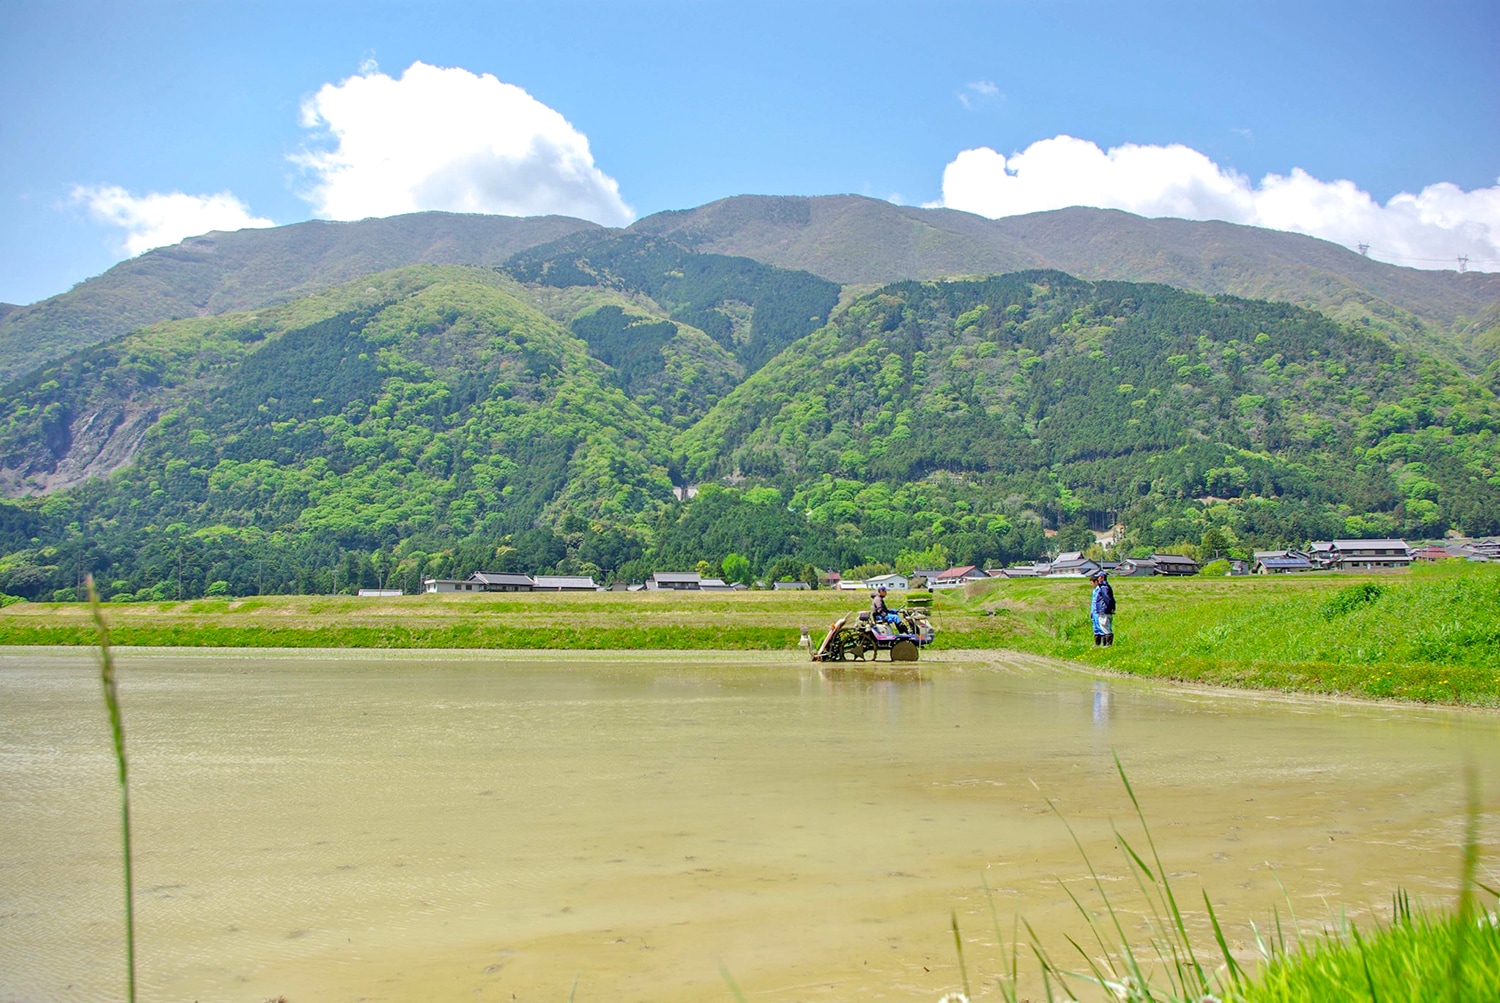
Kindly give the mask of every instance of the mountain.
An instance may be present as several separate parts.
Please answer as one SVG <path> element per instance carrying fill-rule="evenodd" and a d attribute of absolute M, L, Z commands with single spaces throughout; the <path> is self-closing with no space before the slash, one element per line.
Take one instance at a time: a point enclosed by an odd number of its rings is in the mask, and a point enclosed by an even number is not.
<path fill-rule="evenodd" d="M 1141 217 L 1115 210 L 1072 208 L 993 220 L 953 210 L 899 206 L 876 199 L 848 195 L 811 198 L 740 196 L 688 210 L 659 213 L 636 222 L 631 230 L 670 237 L 697 250 L 750 257 L 789 269 L 802 269 L 846 285 L 878 285 L 901 280 L 984 275 L 1039 268 L 1059 270 L 1086 279 L 1161 283 L 1190 291 L 1287 302 L 1317 310 L 1345 323 L 1361 323 L 1478 373 L 1500 360 L 1500 274 L 1421 270 L 1385 264 L 1313 237 L 1221 222 Z"/>
<path fill-rule="evenodd" d="M 372 275 L 274 307 L 159 323 L 71 355 L 14 381 L 0 400 L 0 480 L 12 500 L 0 503 L 0 590 L 33 598 L 67 597 L 89 571 L 115 596 L 161 599 L 215 592 L 322 591 L 341 586 L 490 570 L 577 571 L 627 579 L 740 554 L 771 578 L 874 562 L 1006 562 L 1091 543 L 1093 530 L 1123 524 L 1127 547 L 1265 547 L 1335 536 L 1500 532 L 1500 400 L 1462 371 L 1365 328 L 1285 304 L 1190 293 L 1157 284 L 1091 282 L 1044 269 L 974 280 L 893 283 L 836 305 L 829 281 L 728 255 L 696 253 L 656 234 L 568 235 L 495 268 L 418 265 Z"/>
<path fill-rule="evenodd" d="M 1088 280 L 1157 282 L 1196 292 L 1283 301 L 1324 312 L 1338 321 L 1367 325 L 1399 343 L 1448 360 L 1500 388 L 1500 274 L 1426 271 L 1387 265 L 1315 238 L 1224 223 L 1142 218 L 1118 211 L 1076 208 L 994 220 L 952 210 L 909 207 L 848 195 L 807 198 L 739 196 L 689 210 L 659 213 L 636 222 L 624 234 L 661 240 L 702 253 L 744 257 L 785 269 L 805 271 L 850 288 L 850 295 L 893 281 L 988 275 L 1030 269 L 1057 269 Z M 592 239 L 606 249 L 623 234 L 581 220 L 422 213 L 353 223 L 310 222 L 268 229 L 209 234 L 126 261 L 63 294 L 30 306 L 0 310 L 0 383 L 75 351 L 162 320 L 263 308 L 383 269 L 426 263 L 498 266 L 520 252 L 568 238 L 558 253 L 580 253 Z"/>
<path fill-rule="evenodd" d="M 26 307 L 0 307 L 0 382 L 5 382 L 49 361 L 163 320 L 255 309 L 286 302 L 355 278 L 410 264 L 498 265 L 519 251 L 582 230 L 599 229 L 596 223 L 560 216 L 523 218 L 426 212 L 350 223 L 313 221 L 272 228 L 209 233 L 129 259 L 57 296 Z"/>

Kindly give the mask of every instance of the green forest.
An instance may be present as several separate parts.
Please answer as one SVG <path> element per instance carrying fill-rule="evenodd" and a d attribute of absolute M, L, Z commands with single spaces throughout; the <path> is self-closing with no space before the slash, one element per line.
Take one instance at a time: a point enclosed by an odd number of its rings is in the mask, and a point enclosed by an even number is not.
<path fill-rule="evenodd" d="M 464 577 L 474 570 L 588 573 L 603 581 L 640 581 L 653 570 L 705 569 L 737 578 L 791 579 L 819 570 L 1009 563 L 1094 544 L 1094 531 L 1123 526 L 1119 554 L 1157 549 L 1234 553 L 1336 537 L 1500 533 L 1500 402 L 1476 380 L 1369 330 L 1289 305 L 1193 294 L 1158 285 L 1082 281 L 1057 272 L 1027 272 L 969 281 L 901 282 L 840 303 L 836 284 L 728 255 L 701 255 L 659 237 L 574 238 L 520 253 L 501 269 L 423 265 L 377 274 L 279 307 L 157 324 L 60 360 L 9 385 L 0 396 L 0 477 L 12 498 L 0 504 L 0 592 L 33 600 L 72 599 L 88 573 L 116 600 L 342 591 L 383 585 L 417 591 L 424 577 Z"/>

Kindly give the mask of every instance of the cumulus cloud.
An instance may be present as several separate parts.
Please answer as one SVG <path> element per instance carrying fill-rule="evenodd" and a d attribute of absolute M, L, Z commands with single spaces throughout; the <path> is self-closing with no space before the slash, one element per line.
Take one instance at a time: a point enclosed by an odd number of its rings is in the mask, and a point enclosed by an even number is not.
<path fill-rule="evenodd" d="M 595 166 L 587 138 L 558 113 L 519 87 L 460 68 L 442 68 L 415 61 L 397 80 L 373 68 L 335 84 L 326 84 L 302 106 L 302 125 L 319 131 L 315 146 L 293 157 L 313 181 L 305 196 L 320 217 L 345 220 L 429 210 L 517 215 L 565 214 L 615 226 L 631 222 L 635 213 L 620 197 L 617 182 Z"/>
<path fill-rule="evenodd" d="M 127 231 L 123 246 L 129 254 L 136 255 L 152 248 L 173 244 L 185 238 L 215 230 L 228 231 L 275 226 L 272 220 L 253 215 L 247 205 L 227 191 L 212 195 L 190 195 L 179 192 L 153 193 L 137 196 L 118 186 L 74 186 L 72 200 L 85 206 L 92 217 L 101 222 L 120 227 Z"/>
<path fill-rule="evenodd" d="M 1062 135 L 1037 142 L 1008 158 L 988 147 L 964 150 L 944 169 L 942 206 L 995 218 L 1074 206 L 1117 208 L 1141 215 L 1220 220 L 1307 234 L 1352 247 L 1367 243 L 1370 256 L 1398 264 L 1432 268 L 1455 267 L 1460 254 L 1471 259 L 1471 268 L 1500 269 L 1500 185 L 1468 191 L 1446 182 L 1430 185 L 1417 194 L 1401 193 L 1382 204 L 1348 180 L 1323 181 L 1296 167 L 1287 175 L 1269 174 L 1256 183 L 1186 146 L 1125 145 L 1105 151 L 1092 142 Z"/>

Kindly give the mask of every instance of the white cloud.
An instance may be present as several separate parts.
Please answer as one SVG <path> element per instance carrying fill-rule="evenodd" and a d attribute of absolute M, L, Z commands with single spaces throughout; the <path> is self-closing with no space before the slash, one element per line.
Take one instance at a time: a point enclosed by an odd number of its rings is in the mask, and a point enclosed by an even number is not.
<path fill-rule="evenodd" d="M 314 180 L 305 196 L 320 217 L 345 220 L 429 210 L 517 215 L 566 214 L 614 226 L 630 223 L 635 213 L 620 197 L 617 182 L 596 167 L 586 137 L 557 112 L 516 86 L 460 68 L 441 68 L 415 61 L 397 80 L 375 69 L 323 87 L 303 104 L 302 125 L 320 130 L 322 147 L 292 157 Z"/>
<path fill-rule="evenodd" d="M 1398 264 L 1432 268 L 1456 267 L 1458 255 L 1466 255 L 1475 269 L 1500 269 L 1500 185 L 1467 192 L 1450 183 L 1432 184 L 1417 194 L 1400 193 L 1382 205 L 1350 180 L 1322 181 L 1296 167 L 1288 175 L 1268 174 L 1257 183 L 1219 166 L 1202 153 L 1182 145 L 1148 146 L 1129 144 L 1104 151 L 1091 142 L 1063 135 L 1037 142 L 1008 158 L 988 147 L 964 150 L 944 169 L 941 205 L 994 218 L 1073 206 L 1115 208 L 1146 216 L 1215 219 L 1311 235 L 1348 246 L 1368 244 L 1370 256 Z"/>
<path fill-rule="evenodd" d="M 215 230 L 226 231 L 274 226 L 274 221 L 253 215 L 247 206 L 228 191 L 212 195 L 188 195 L 180 192 L 154 193 L 137 196 L 118 186 L 74 186 L 72 199 L 86 206 L 90 214 L 98 221 L 123 228 L 126 232 L 124 248 L 132 256 L 153 248 L 173 244 L 185 238 Z"/>
<path fill-rule="evenodd" d="M 991 101 L 1000 101 L 1005 98 L 996 84 L 988 80 L 980 80 L 967 83 L 964 89 L 957 93 L 958 100 L 965 108 L 972 109 L 982 102 Z"/>

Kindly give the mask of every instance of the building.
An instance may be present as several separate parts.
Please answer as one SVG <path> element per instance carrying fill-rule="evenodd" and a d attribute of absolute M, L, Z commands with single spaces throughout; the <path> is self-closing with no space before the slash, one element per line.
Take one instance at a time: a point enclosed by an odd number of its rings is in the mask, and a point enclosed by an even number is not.
<path fill-rule="evenodd" d="M 701 579 L 699 585 L 701 591 L 732 591 L 742 587 L 735 584 L 726 583 L 721 579 L 712 578 L 708 579 Z"/>
<path fill-rule="evenodd" d="M 374 589 L 362 588 L 357 591 L 357 597 L 400 597 L 404 593 L 399 589 Z"/>
<path fill-rule="evenodd" d="M 1489 538 L 1472 542 L 1467 549 L 1471 555 L 1488 560 L 1500 560 L 1500 538 Z"/>
<path fill-rule="evenodd" d="M 1066 552 L 1058 555 L 1051 563 L 1048 574 L 1052 576 L 1065 577 L 1090 577 L 1101 569 L 1101 565 L 1094 561 L 1083 556 L 1081 552 Z"/>
<path fill-rule="evenodd" d="M 1338 557 L 1333 542 L 1312 542 L 1306 552 L 1309 558 L 1318 568 L 1327 569 L 1335 567 Z"/>
<path fill-rule="evenodd" d="M 1409 567 L 1412 561 L 1411 550 L 1402 539 L 1369 539 L 1365 540 L 1335 540 L 1331 542 L 1336 556 L 1335 567 L 1341 570 L 1378 570 Z"/>
<path fill-rule="evenodd" d="M 904 591 L 910 589 L 910 581 L 908 577 L 897 573 L 893 573 L 866 579 L 863 583 L 864 587 L 872 591 L 882 587 L 894 591 Z"/>
<path fill-rule="evenodd" d="M 472 580 L 458 580 L 429 578 L 424 580 L 424 592 L 429 593 L 463 592 L 484 591 L 483 587 L 477 586 Z"/>
<path fill-rule="evenodd" d="M 801 581 L 777 581 L 772 583 L 772 591 L 807 590 L 811 589 L 809 583 Z"/>
<path fill-rule="evenodd" d="M 538 575 L 534 578 L 534 591 L 599 591 L 600 588 L 591 576 L 574 576 Z"/>
<path fill-rule="evenodd" d="M 1181 555 L 1163 554 L 1153 554 L 1151 559 L 1155 566 L 1156 574 L 1168 576 L 1189 576 L 1196 575 L 1200 569 L 1198 563 L 1192 559 Z"/>
<path fill-rule="evenodd" d="M 532 591 L 534 587 L 534 580 L 526 574 L 474 572 L 467 581 L 477 586 L 471 591 L 500 592 L 513 592 Z"/>
<path fill-rule="evenodd" d="M 646 584 L 646 589 L 654 590 L 701 591 L 701 575 L 697 572 L 654 572 Z"/>
<path fill-rule="evenodd" d="M 1316 570 L 1316 566 L 1308 554 L 1297 551 L 1255 551 L 1253 555 L 1254 561 L 1254 573 L 1263 575 L 1307 572 Z"/>
<path fill-rule="evenodd" d="M 940 569 L 915 569 L 909 577 L 910 585 L 914 587 L 932 587 L 932 583 L 938 579 L 944 572 Z"/>
<path fill-rule="evenodd" d="M 948 589 L 960 587 L 971 581 L 984 579 L 988 577 L 984 571 L 973 565 L 953 567 L 939 573 L 936 579 L 928 579 L 927 584 L 930 589 Z"/>
<path fill-rule="evenodd" d="M 1120 577 L 1149 577 L 1157 574 L 1156 562 L 1149 558 L 1133 558 L 1122 561 L 1113 574 Z"/>

